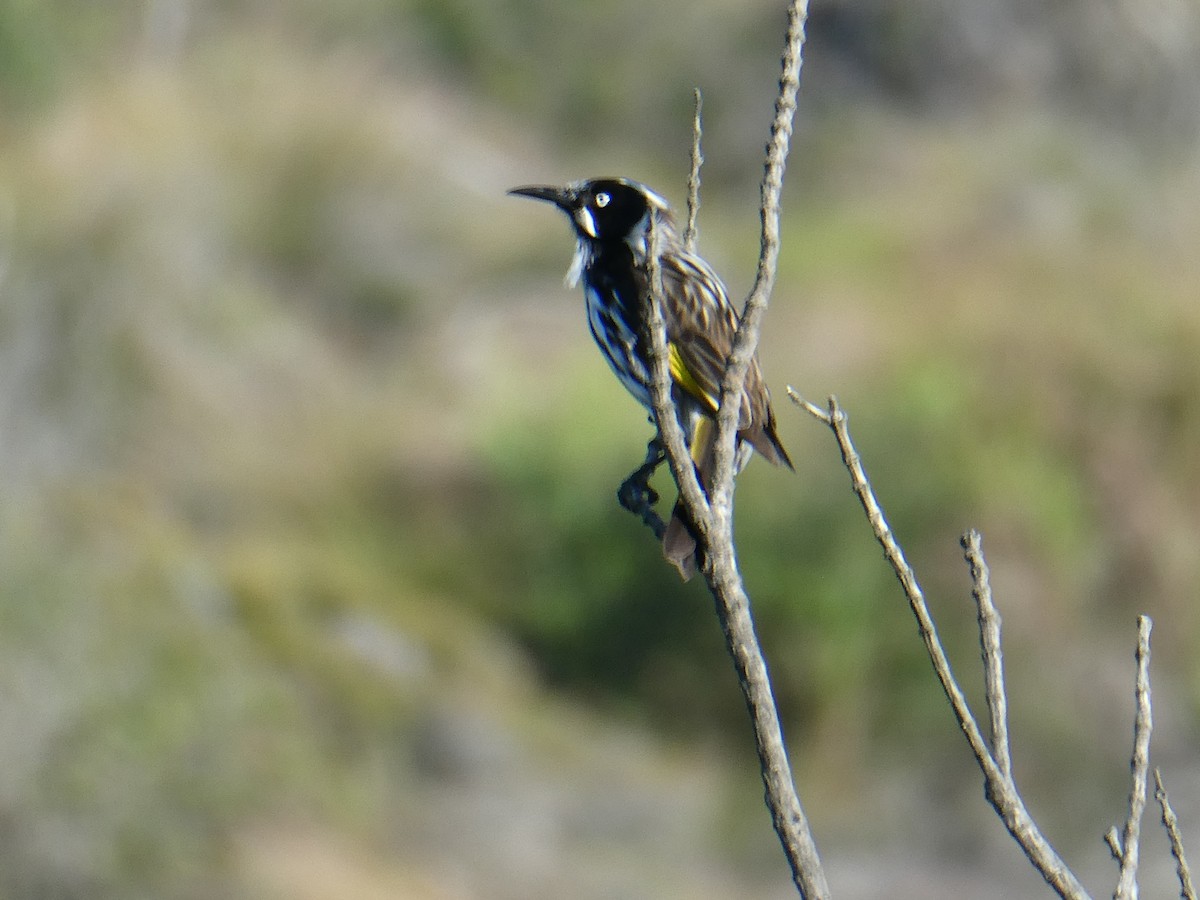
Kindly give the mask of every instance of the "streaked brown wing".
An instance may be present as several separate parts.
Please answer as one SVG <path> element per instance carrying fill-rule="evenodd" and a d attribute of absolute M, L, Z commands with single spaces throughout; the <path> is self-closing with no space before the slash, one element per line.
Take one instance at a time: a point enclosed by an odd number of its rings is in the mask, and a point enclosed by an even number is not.
<path fill-rule="evenodd" d="M 719 277 L 702 259 L 681 252 L 663 257 L 662 268 L 666 308 L 664 312 L 669 340 L 677 346 L 684 364 L 704 393 L 711 412 L 715 414 L 720 392 L 720 385 L 738 324 L 738 316 Z M 738 427 L 740 432 L 763 420 L 766 398 L 756 360 L 752 365 L 743 391 Z"/>
<path fill-rule="evenodd" d="M 700 258 L 682 251 L 663 255 L 662 268 L 666 307 L 664 311 L 669 341 L 676 345 L 681 361 L 705 396 L 698 398 L 707 404 L 711 414 L 715 415 L 719 399 L 720 385 L 740 317 L 729 300 L 726 288 L 713 270 Z M 739 435 L 772 463 L 792 468 L 792 464 L 777 435 L 774 414 L 756 357 L 751 362 L 741 396 L 738 427 Z M 681 385 L 693 393 L 690 386 Z"/>

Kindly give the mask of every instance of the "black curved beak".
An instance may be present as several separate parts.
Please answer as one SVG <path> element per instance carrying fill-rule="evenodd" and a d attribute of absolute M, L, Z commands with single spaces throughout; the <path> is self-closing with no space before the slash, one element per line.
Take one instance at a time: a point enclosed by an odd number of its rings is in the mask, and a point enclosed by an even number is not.
<path fill-rule="evenodd" d="M 522 196 L 553 203 L 565 211 L 569 211 L 575 199 L 575 193 L 566 188 L 549 186 L 531 185 L 513 188 L 506 193 L 510 195 Z"/>

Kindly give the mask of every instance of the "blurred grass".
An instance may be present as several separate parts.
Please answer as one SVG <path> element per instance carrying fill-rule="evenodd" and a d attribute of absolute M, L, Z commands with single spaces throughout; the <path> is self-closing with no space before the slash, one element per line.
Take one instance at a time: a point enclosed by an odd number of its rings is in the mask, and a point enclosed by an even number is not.
<path fill-rule="evenodd" d="M 749 760 L 743 708 L 704 592 L 676 582 L 645 532 L 613 503 L 616 485 L 640 459 L 649 428 L 590 345 L 577 296 L 556 286 L 571 249 L 563 223 L 504 200 L 505 187 L 603 159 L 665 173 L 683 169 L 690 84 L 713 78 L 704 249 L 744 285 L 755 253 L 751 159 L 766 115 L 776 47 L 774 10 L 741 9 L 701 77 L 676 66 L 717 8 L 697 7 L 659 48 L 669 8 L 622 47 L 626 4 L 570 8 L 364 3 L 286 11 L 262 6 L 205 11 L 169 2 L 96 13 L 88 4 L 8 4 L 1 9 L 0 256 L 0 497 L 0 717 L 0 894 L 17 897 L 245 897 L 281 893 L 271 847 L 352 842 L 415 896 L 435 896 L 445 868 L 494 852 L 515 896 L 562 896 L 534 859 L 473 831 L 490 809 L 532 805 L 531 818 L 488 830 L 555 846 L 585 872 L 593 851 L 648 832 L 702 857 L 751 822 L 705 888 L 650 867 L 641 876 L 722 897 L 783 882 L 757 862 L 771 842 L 755 793 L 720 786 L 728 759 Z M 1139 153 L 1135 143 L 1029 109 L 927 119 L 874 107 L 805 123 L 792 167 L 781 281 L 762 353 L 797 476 L 754 464 L 741 479 L 738 526 L 745 570 L 805 784 L 815 784 L 817 812 L 848 821 L 872 805 L 871 774 L 912 752 L 950 758 L 956 742 L 890 575 L 865 530 L 828 435 L 787 403 L 782 386 L 841 397 L 889 517 L 929 590 L 957 660 L 974 663 L 973 620 L 957 536 L 981 527 L 1009 631 L 1015 713 L 1040 797 L 1100 816 L 1113 767 L 1115 679 L 1080 701 L 1115 659 L 1126 663 L 1134 610 L 1161 617 L 1158 656 L 1194 707 L 1200 412 L 1194 159 Z M 613 788 L 685 805 L 667 825 L 647 811 L 590 818 Z M 954 769 L 947 792 L 975 775 Z"/>

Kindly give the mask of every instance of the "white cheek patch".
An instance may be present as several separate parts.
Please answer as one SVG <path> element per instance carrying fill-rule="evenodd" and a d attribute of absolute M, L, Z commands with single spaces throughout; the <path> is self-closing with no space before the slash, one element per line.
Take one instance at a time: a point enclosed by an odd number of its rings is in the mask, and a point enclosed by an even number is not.
<path fill-rule="evenodd" d="M 594 219 L 589 209 L 585 207 L 581 207 L 574 212 L 574 217 L 577 224 L 581 230 L 593 239 L 597 238 L 597 234 Z"/>

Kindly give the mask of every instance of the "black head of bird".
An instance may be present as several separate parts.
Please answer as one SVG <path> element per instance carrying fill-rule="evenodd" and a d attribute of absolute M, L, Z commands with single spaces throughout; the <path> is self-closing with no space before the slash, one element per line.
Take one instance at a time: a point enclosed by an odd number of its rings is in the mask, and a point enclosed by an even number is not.
<path fill-rule="evenodd" d="M 664 213 L 670 208 L 664 199 L 644 185 L 626 178 L 596 178 L 572 183 L 562 187 L 537 185 L 514 188 L 508 193 L 553 203 L 561 209 L 571 220 L 579 239 L 604 243 L 626 240 L 644 230 L 648 215 L 653 211 Z"/>

